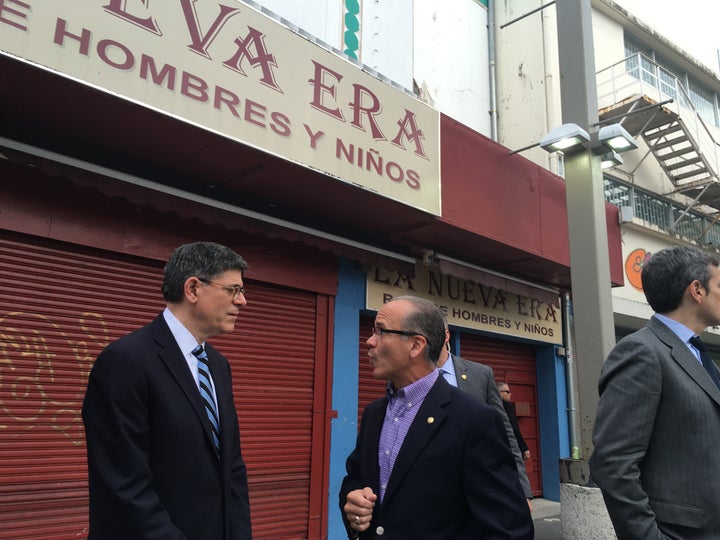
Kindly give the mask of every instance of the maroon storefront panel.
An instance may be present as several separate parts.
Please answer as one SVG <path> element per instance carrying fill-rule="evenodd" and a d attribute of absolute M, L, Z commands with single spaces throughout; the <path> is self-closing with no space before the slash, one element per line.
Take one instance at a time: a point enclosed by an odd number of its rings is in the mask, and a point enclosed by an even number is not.
<path fill-rule="evenodd" d="M 531 459 L 525 462 L 526 468 L 534 496 L 540 496 L 542 492 L 542 484 L 537 397 L 536 360 L 535 348 L 530 345 L 471 334 L 460 334 L 460 354 L 463 358 L 490 366 L 493 370 L 496 381 L 504 381 L 510 385 L 512 392 L 512 400 L 515 401 L 519 427 L 531 453 Z"/>
<path fill-rule="evenodd" d="M 374 322 L 374 316 L 360 315 L 359 342 L 359 369 L 358 392 L 358 427 L 360 426 L 360 422 L 364 408 L 372 401 L 385 395 L 386 381 L 375 379 L 372 374 L 372 368 L 369 362 L 367 340 L 371 334 L 371 329 Z"/>

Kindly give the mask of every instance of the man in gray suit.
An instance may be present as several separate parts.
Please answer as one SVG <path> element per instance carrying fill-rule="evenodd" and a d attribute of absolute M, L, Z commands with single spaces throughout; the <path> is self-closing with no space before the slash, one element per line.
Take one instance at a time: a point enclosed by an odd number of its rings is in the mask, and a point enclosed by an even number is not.
<path fill-rule="evenodd" d="M 501 413 L 510 447 L 517 467 L 520 484 L 527 500 L 530 509 L 532 512 L 532 492 L 527 473 L 519 447 L 512 428 L 502 403 L 494 378 L 493 370 L 488 366 L 478 363 L 468 361 L 458 356 L 451 355 L 449 345 L 450 333 L 446 319 L 445 326 L 446 339 L 437 365 L 448 382 L 454 386 L 474 396 Z"/>
<path fill-rule="evenodd" d="M 706 328 L 720 324 L 720 270 L 717 260 L 692 247 L 673 247 L 660 251 L 644 264 L 641 276 L 644 293 L 655 313 L 645 327 L 621 340 L 615 347 L 604 364 L 599 384 L 600 396 L 593 436 L 595 449 L 590 459 L 591 476 L 600 488 L 619 540 L 675 539 L 692 540 L 720 538 L 720 451 L 720 391 L 716 385 L 717 370 L 697 338 Z"/>

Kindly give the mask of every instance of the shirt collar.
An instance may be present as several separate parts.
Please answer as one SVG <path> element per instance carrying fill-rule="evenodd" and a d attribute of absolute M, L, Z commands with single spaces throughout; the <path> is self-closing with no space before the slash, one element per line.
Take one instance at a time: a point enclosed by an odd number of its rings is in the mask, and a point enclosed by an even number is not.
<path fill-rule="evenodd" d="M 390 399 L 401 398 L 413 403 L 417 403 L 424 399 L 439 376 L 439 370 L 435 369 L 427 375 L 396 392 L 393 390 L 392 386 L 388 384 L 387 391 L 387 397 Z"/>
<path fill-rule="evenodd" d="M 696 335 L 694 332 L 684 325 L 666 316 L 661 314 L 655 313 L 653 316 L 661 322 L 663 323 L 680 338 L 680 340 L 689 345 L 689 340 Z"/>
<path fill-rule="evenodd" d="M 163 316 L 169 328 L 183 355 L 192 355 L 192 351 L 199 344 L 190 331 L 182 324 L 170 310 L 167 306 L 163 312 Z"/>
<path fill-rule="evenodd" d="M 452 376 L 456 377 L 456 372 L 453 360 L 453 357 L 451 353 L 448 353 L 448 358 L 447 360 L 440 369 L 442 369 Z"/>

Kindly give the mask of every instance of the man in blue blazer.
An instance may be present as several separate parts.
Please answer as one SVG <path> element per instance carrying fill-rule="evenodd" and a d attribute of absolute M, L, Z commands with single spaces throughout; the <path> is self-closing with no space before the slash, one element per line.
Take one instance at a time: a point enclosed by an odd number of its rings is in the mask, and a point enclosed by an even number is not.
<path fill-rule="evenodd" d="M 655 313 L 644 328 L 622 339 L 611 352 L 603 367 L 599 385 L 600 397 L 593 434 L 594 451 L 590 458 L 591 477 L 600 488 L 619 540 L 707 540 L 720 538 L 720 451 L 720 390 L 716 383 L 718 373 L 710 358 L 703 366 L 702 343 L 695 339 L 708 327 L 720 324 L 720 270 L 717 260 L 692 247 L 674 247 L 659 251 L 644 265 L 641 276 L 644 293 Z"/>
<path fill-rule="evenodd" d="M 500 413 L 447 383 L 435 366 L 445 341 L 443 314 L 432 302 L 418 297 L 400 296 L 385 304 L 377 314 L 372 336 L 367 340 L 374 377 L 389 380 L 387 396 L 368 405 L 364 412 L 356 447 L 347 460 L 347 473 L 340 490 L 340 508 L 344 516 L 349 538 L 406 540 L 422 538 L 437 540 L 502 539 L 531 540 L 534 532 L 531 516 L 518 480 L 517 472 Z"/>
<path fill-rule="evenodd" d="M 82 411 L 88 445 L 90 540 L 251 540 L 251 529 L 246 468 L 241 454 L 238 422 L 232 391 L 230 367 L 226 359 L 205 341 L 212 336 L 233 331 L 240 307 L 246 305 L 243 284 L 244 259 L 228 248 L 205 241 L 177 247 L 165 266 L 162 292 L 168 306 L 152 323 L 110 344 L 98 357 L 91 372 Z M 209 377 L 202 372 L 205 360 L 209 366 Z M 203 345 L 207 358 L 199 351 L 198 345 Z M 197 383 L 202 382 L 203 396 Z"/>

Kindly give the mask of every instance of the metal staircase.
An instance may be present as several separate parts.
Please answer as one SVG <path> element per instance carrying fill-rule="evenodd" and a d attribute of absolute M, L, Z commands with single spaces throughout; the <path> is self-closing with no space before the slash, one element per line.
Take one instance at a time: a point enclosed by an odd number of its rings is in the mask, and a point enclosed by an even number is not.
<path fill-rule="evenodd" d="M 642 137 L 664 171 L 679 191 L 683 191 L 704 186 L 716 179 L 709 164 L 701 152 L 698 144 L 692 136 L 682 118 L 678 117 L 666 124 L 655 128 L 646 130 L 641 133 Z"/>
<path fill-rule="evenodd" d="M 649 151 L 644 158 L 651 153 L 674 186 L 673 194 L 681 194 L 691 199 L 688 210 L 696 204 L 704 205 L 720 212 L 720 148 L 713 133 L 695 109 L 684 88 L 674 76 L 644 56 L 638 53 L 598 73 L 598 95 L 600 121 L 621 118 L 621 123 L 629 133 L 644 140 Z"/>

